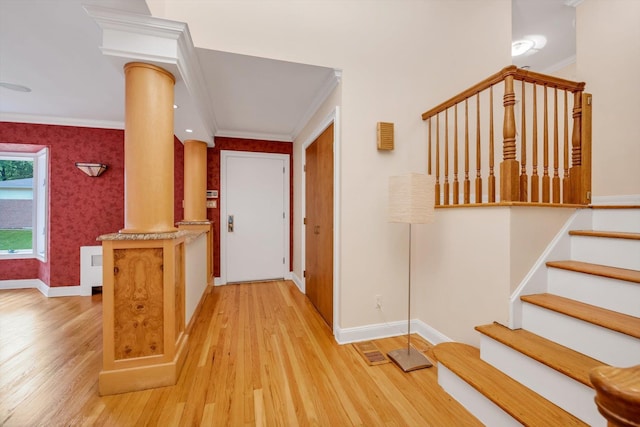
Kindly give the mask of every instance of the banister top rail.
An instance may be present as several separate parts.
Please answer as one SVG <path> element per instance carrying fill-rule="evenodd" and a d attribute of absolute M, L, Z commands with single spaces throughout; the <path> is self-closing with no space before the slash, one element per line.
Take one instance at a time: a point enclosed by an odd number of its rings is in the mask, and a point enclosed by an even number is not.
<path fill-rule="evenodd" d="M 522 80 L 530 83 L 545 84 L 548 86 L 573 92 L 583 90 L 585 86 L 585 82 L 576 82 L 536 72 L 518 68 L 513 64 L 488 77 L 458 94 L 446 101 L 427 111 L 422 114 L 422 119 L 426 120 L 438 113 L 444 111 L 449 108 L 503 80 L 507 76 L 512 75 L 515 80 Z"/>

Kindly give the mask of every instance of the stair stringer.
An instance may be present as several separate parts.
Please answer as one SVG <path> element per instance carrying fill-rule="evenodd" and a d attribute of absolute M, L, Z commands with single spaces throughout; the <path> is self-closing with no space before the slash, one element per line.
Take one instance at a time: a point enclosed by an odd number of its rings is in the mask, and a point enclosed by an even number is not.
<path fill-rule="evenodd" d="M 568 259 L 571 257 L 571 237 L 568 231 L 576 229 L 589 229 L 592 227 L 593 215 L 592 209 L 586 208 L 579 208 L 559 231 L 549 244 L 510 297 L 508 326 L 512 329 L 518 329 L 522 328 L 522 310 L 523 304 L 520 298 L 521 296 L 547 292 L 547 286 L 548 274 L 546 264 L 549 260 Z"/>

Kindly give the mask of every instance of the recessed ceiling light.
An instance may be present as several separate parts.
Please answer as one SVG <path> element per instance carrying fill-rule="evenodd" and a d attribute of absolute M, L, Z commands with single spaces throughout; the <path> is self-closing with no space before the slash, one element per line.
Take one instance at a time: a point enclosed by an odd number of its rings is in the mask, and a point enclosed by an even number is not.
<path fill-rule="evenodd" d="M 193 131 L 192 129 L 185 129 L 185 132 L 190 133 L 194 132 Z"/>
<path fill-rule="evenodd" d="M 19 92 L 31 92 L 31 88 L 22 85 L 5 82 L 0 82 L 0 87 L 3 87 L 7 89 Z"/>
<path fill-rule="evenodd" d="M 174 109 L 178 109 L 180 107 L 176 104 L 174 104 L 173 107 Z"/>
<path fill-rule="evenodd" d="M 534 47 L 535 44 L 534 41 L 526 39 L 523 39 L 512 42 L 512 47 L 511 51 L 512 57 L 521 56 Z"/>

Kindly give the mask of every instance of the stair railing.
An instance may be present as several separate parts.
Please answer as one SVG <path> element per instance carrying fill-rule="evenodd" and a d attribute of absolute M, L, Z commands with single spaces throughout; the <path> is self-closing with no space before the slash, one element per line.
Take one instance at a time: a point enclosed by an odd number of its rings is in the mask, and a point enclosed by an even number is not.
<path fill-rule="evenodd" d="M 435 174 L 436 206 L 492 204 L 589 204 L 591 189 L 591 95 L 584 93 L 584 84 L 509 66 L 422 114 L 422 119 L 428 123 L 428 174 Z M 494 129 L 502 124 L 502 146 L 494 143 Z M 475 173 L 473 194 L 471 190 L 470 164 L 475 161 Z M 494 104 L 494 91 L 503 94 L 502 106 Z M 502 156 L 499 171 L 495 171 L 495 158 Z M 464 169 L 463 177 L 459 172 L 461 165 Z M 475 144 L 469 139 L 475 137 Z"/>

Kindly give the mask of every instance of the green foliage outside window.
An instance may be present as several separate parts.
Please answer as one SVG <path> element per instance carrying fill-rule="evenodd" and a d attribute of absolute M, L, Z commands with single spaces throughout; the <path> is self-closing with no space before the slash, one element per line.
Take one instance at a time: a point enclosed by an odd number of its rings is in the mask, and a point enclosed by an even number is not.
<path fill-rule="evenodd" d="M 27 178 L 33 178 L 33 161 L 5 160 L 0 160 L 0 181 L 4 181 Z"/>

